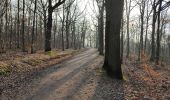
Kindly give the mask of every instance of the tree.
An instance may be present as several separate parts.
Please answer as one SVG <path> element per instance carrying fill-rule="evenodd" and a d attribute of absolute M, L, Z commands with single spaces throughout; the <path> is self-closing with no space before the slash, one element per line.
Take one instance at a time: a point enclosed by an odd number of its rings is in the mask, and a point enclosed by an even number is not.
<path fill-rule="evenodd" d="M 123 9 L 123 0 L 106 0 L 106 28 L 105 41 L 106 43 L 105 48 L 106 50 L 104 66 L 103 66 L 107 73 L 110 77 L 118 79 L 122 79 L 123 78 L 122 73 L 121 67 L 120 52 L 120 37 L 121 21 Z"/>
<path fill-rule="evenodd" d="M 156 64 L 159 65 L 159 61 L 160 51 L 160 25 L 161 19 L 160 21 L 161 13 L 161 9 L 163 0 L 159 0 L 159 6 L 157 14 L 158 18 L 157 29 L 157 42 L 156 55 Z"/>
<path fill-rule="evenodd" d="M 105 54 L 103 53 L 104 45 L 104 38 L 103 40 L 104 34 L 104 9 L 105 5 L 104 4 L 104 0 L 96 0 L 98 5 L 99 10 L 98 21 L 98 32 L 99 46 L 99 54 L 101 55 Z"/>
<path fill-rule="evenodd" d="M 132 10 L 133 10 L 136 5 L 132 6 L 132 0 L 129 0 L 129 3 L 128 0 L 125 0 L 126 4 L 126 15 L 127 25 L 126 29 L 127 33 L 127 52 L 126 57 L 129 58 L 130 50 L 130 42 L 129 44 L 130 40 L 130 35 L 129 30 L 130 16 Z"/>
<path fill-rule="evenodd" d="M 65 2 L 67 0 L 61 0 L 63 1 L 59 0 L 58 0 L 57 4 L 56 2 L 54 6 L 52 6 L 52 0 L 48 0 L 48 17 L 47 26 L 47 30 L 46 31 L 48 32 L 45 32 L 45 50 L 46 52 L 51 51 L 51 37 L 52 23 L 52 15 L 55 9 Z"/>
<path fill-rule="evenodd" d="M 151 51 L 151 56 L 150 60 L 153 61 L 155 60 L 156 57 L 156 64 L 159 64 L 159 57 L 160 53 L 159 55 L 160 49 L 160 21 L 161 21 L 160 19 L 161 11 L 165 10 L 170 5 L 170 1 L 169 1 L 163 5 L 162 4 L 163 0 L 154 0 L 153 5 L 151 6 L 153 6 L 152 10 L 153 10 L 152 27 L 152 38 L 151 36 L 152 40 L 151 45 L 152 46 Z M 157 46 L 155 46 L 155 33 L 157 33 L 157 37 L 156 42 Z M 157 32 L 156 29 L 156 20 L 157 22 Z M 155 53 L 155 47 L 156 49 L 156 56 Z"/>
<path fill-rule="evenodd" d="M 144 17 L 145 13 L 146 1 L 144 0 L 140 0 L 138 4 L 139 4 L 140 10 L 140 16 L 141 26 L 140 24 L 141 28 L 140 35 L 140 40 L 139 53 L 138 60 L 140 61 L 141 56 L 141 52 L 143 52 L 143 41 L 144 27 Z"/>
<path fill-rule="evenodd" d="M 149 11 L 150 6 L 149 1 L 151 0 L 147 0 L 146 3 L 146 10 L 147 8 L 146 13 L 146 30 L 145 34 L 146 32 L 145 37 L 144 51 L 146 54 L 147 49 L 146 51 L 147 47 L 147 43 L 148 37 L 148 32 L 149 24 L 150 16 L 152 12 L 152 10 Z"/>
<path fill-rule="evenodd" d="M 124 33 L 123 35 L 124 31 L 124 20 L 123 15 L 122 13 L 121 26 L 121 48 L 120 46 L 121 50 L 121 55 L 120 53 L 121 59 L 121 63 L 123 63 L 123 58 L 124 54 L 123 56 L 124 48 Z"/>
<path fill-rule="evenodd" d="M 169 59 L 170 57 L 170 34 L 167 39 L 167 42 L 169 43 L 167 43 L 169 51 Z"/>
<path fill-rule="evenodd" d="M 23 9 L 22 22 L 22 51 L 25 52 L 25 0 L 23 0 Z"/>
<path fill-rule="evenodd" d="M 34 36 L 35 30 L 34 32 L 35 27 L 34 29 L 35 25 L 35 19 L 37 6 L 37 0 L 35 0 L 34 10 L 33 23 L 32 35 L 31 48 L 31 53 L 34 53 L 34 49 L 33 51 L 34 47 Z"/>
<path fill-rule="evenodd" d="M 156 0 L 154 0 L 152 7 L 153 11 L 152 24 L 152 29 L 151 42 L 151 47 L 152 45 L 151 50 L 151 56 L 150 61 L 154 61 L 155 57 L 155 30 L 157 17 L 156 12 L 157 4 Z"/>
<path fill-rule="evenodd" d="M 65 6 L 65 4 L 63 4 L 63 13 L 62 26 L 62 31 L 61 29 L 62 33 L 61 32 L 62 37 L 61 35 L 62 41 L 62 51 L 66 50 L 65 49 L 64 42 L 64 26 L 65 16 L 64 12 Z"/>

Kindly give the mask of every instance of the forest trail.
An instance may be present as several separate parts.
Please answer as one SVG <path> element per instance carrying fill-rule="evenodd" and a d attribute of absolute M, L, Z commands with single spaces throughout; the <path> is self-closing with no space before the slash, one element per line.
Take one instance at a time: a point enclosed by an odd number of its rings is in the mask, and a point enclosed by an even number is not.
<path fill-rule="evenodd" d="M 80 75 L 80 74 L 83 69 L 85 69 L 90 62 L 94 62 L 93 61 L 97 56 L 98 55 L 95 49 L 90 49 L 74 57 L 70 60 L 66 61 L 59 65 L 53 67 L 62 66 L 54 72 L 50 73 L 47 73 L 44 77 L 40 78 L 39 83 L 37 83 L 35 87 L 37 87 L 32 95 L 27 98 L 29 100 L 51 100 L 56 99 L 56 98 L 61 100 L 63 97 L 67 97 L 66 96 L 76 92 L 76 90 L 75 89 L 79 87 L 79 84 L 83 84 L 85 80 L 86 79 L 82 80 L 84 76 Z M 65 95 L 65 92 L 69 92 L 67 93 Z M 84 77 L 88 78 L 87 76 Z M 69 89 L 72 88 L 72 90 Z M 72 83 L 74 82 L 75 84 Z M 77 82 L 78 81 L 80 82 Z M 71 85 L 73 86 L 70 86 Z"/>
<path fill-rule="evenodd" d="M 6 91 L 3 91 L 2 95 L 2 99 L 0 96 L 0 100 L 155 100 L 159 99 L 160 100 L 170 100 L 170 95 L 169 97 L 170 89 L 169 77 L 170 78 L 169 70 L 165 69 L 170 67 L 158 67 L 161 69 L 154 69 L 154 67 L 147 67 L 150 65 L 141 64 L 138 62 L 134 61 L 135 59 L 125 61 L 125 64 L 122 65 L 123 72 L 126 77 L 125 78 L 126 81 L 112 79 L 107 76 L 105 72 L 101 68 L 103 64 L 103 57 L 98 55 L 97 49 L 86 49 L 86 50 L 60 63 L 50 67 L 44 68 L 46 69 L 39 70 L 35 73 L 30 75 L 25 79 L 21 81 L 14 82 L 15 86 L 7 86 Z"/>
<path fill-rule="evenodd" d="M 99 56 L 98 51 L 95 49 L 90 48 L 92 49 L 87 49 L 80 53 L 72 57 L 71 58 L 60 63 L 42 70 L 37 70 L 37 72 L 28 76 L 25 80 L 17 82 L 17 84 L 15 81 L 16 86 L 14 87 L 10 87 L 6 89 L 7 92 L 4 91 L 2 94 L 2 100 L 103 100 L 120 99 L 124 100 L 125 97 L 123 87 L 124 81 L 114 80 L 110 78 L 105 75 L 105 72 L 101 71 L 103 63 L 103 56 Z"/>
<path fill-rule="evenodd" d="M 74 99 L 80 97 L 74 97 L 79 95 L 76 94 L 80 93 L 81 89 L 86 87 L 83 86 L 89 85 L 85 82 L 87 82 L 87 79 L 90 83 L 94 83 L 91 80 L 92 77 L 90 77 L 96 69 L 96 65 L 100 65 L 103 61 L 103 57 L 98 56 L 98 53 L 96 49 L 88 49 L 86 51 L 72 57 L 72 59 L 68 60 L 56 65 L 41 71 L 36 74 L 32 81 L 29 81 L 28 85 L 23 86 L 22 88 L 13 94 L 12 93 L 13 96 L 9 97 L 11 96 L 7 97 L 3 96 L 4 100 L 11 98 L 9 99 L 20 100 L 60 100 L 64 99 L 68 100 L 70 98 Z M 89 87 L 91 86 L 87 86 L 87 89 L 90 88 L 90 91 L 94 91 L 93 92 L 95 91 L 95 87 L 93 86 Z M 85 94 L 83 98 L 89 98 L 85 92 Z M 87 91 L 87 93 L 89 92 L 91 96 L 92 92 Z M 94 88 L 91 90 L 91 87 Z"/>

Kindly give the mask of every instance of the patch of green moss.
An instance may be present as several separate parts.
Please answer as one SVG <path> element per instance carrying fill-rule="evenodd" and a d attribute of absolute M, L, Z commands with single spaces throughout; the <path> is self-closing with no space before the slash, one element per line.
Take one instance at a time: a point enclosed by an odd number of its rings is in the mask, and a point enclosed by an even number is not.
<path fill-rule="evenodd" d="M 52 56 L 56 55 L 56 52 L 52 51 L 48 51 L 47 53 L 46 51 L 46 55 Z"/>
<path fill-rule="evenodd" d="M 128 77 L 125 75 L 123 75 L 123 79 L 124 81 L 128 81 Z"/>
<path fill-rule="evenodd" d="M 7 68 L 0 68 L 0 75 L 8 75 L 10 72 L 11 71 Z"/>
<path fill-rule="evenodd" d="M 101 76 L 106 75 L 106 71 L 104 69 L 100 68 L 96 69 L 96 75 Z"/>

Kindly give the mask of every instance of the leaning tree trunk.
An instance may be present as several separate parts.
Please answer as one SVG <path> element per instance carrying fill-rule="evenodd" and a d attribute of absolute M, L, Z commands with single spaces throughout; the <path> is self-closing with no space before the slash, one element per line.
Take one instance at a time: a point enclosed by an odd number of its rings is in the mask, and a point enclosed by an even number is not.
<path fill-rule="evenodd" d="M 5 14 L 6 12 L 5 17 L 5 21 L 6 19 L 5 26 L 5 31 L 6 35 L 5 33 L 6 39 L 5 37 L 6 42 L 5 43 L 5 47 L 9 46 L 7 45 L 8 43 L 7 44 L 8 38 L 7 40 L 8 32 L 8 0 L 6 0 L 5 5 L 5 12 L 6 10 Z M 4 53 L 6 50 L 5 49 L 6 49 L 8 48 L 4 48 L 4 49 Z"/>
<path fill-rule="evenodd" d="M 106 41 L 106 53 L 107 55 L 105 59 L 105 63 L 103 63 L 107 65 L 104 65 L 108 75 L 113 78 L 119 79 L 123 79 L 121 67 L 120 52 L 120 36 L 121 22 L 123 7 L 123 0 L 106 0 Z"/>
<path fill-rule="evenodd" d="M 20 25 L 20 20 L 18 19 L 20 19 L 19 15 L 20 15 L 19 11 L 20 7 L 19 9 L 20 5 L 20 0 L 18 0 L 18 5 L 17 3 L 18 8 L 16 9 L 18 9 L 17 14 L 17 49 L 19 49 L 20 41 L 20 36 L 19 34 L 20 30 L 19 32 L 20 27 L 19 29 Z"/>
<path fill-rule="evenodd" d="M 144 50 L 145 54 L 147 50 L 146 51 L 147 47 L 147 43 L 148 33 L 149 22 L 149 18 L 147 16 L 146 27 L 146 32 L 145 39 Z"/>
<path fill-rule="evenodd" d="M 69 34 L 70 30 L 69 32 L 70 24 L 69 26 L 70 23 L 69 22 L 70 8 L 65 8 L 67 9 L 66 13 L 67 11 L 66 20 L 66 43 L 67 41 L 66 45 L 66 49 L 69 49 L 70 45 L 69 47 L 69 41 L 70 43 L 69 38 L 70 32 Z"/>
<path fill-rule="evenodd" d="M 65 4 L 63 6 L 63 14 L 62 27 L 62 35 L 61 33 L 62 37 L 61 35 L 62 41 L 62 51 L 66 50 L 65 49 L 64 38 L 64 28 L 65 16 L 64 14 Z"/>
<path fill-rule="evenodd" d="M 140 41 L 139 54 L 138 59 L 140 62 L 141 58 L 141 54 L 143 53 L 143 40 L 144 26 L 144 21 L 145 7 L 145 1 L 142 1 L 140 12 L 141 12 L 141 20 L 140 18 L 141 22 L 141 28 L 140 37 Z"/>
<path fill-rule="evenodd" d="M 170 43 L 168 43 L 169 55 L 169 59 L 170 57 Z"/>
<path fill-rule="evenodd" d="M 130 43 L 128 42 L 130 42 L 129 29 L 129 19 L 130 19 L 128 15 L 127 17 L 127 53 L 126 58 L 129 58 L 130 50 Z"/>
<path fill-rule="evenodd" d="M 124 33 L 123 35 L 124 31 L 123 33 L 124 27 L 124 21 L 123 16 L 122 14 L 121 25 L 121 52 L 120 57 L 121 55 L 121 64 L 123 64 L 123 58 L 124 46 Z"/>

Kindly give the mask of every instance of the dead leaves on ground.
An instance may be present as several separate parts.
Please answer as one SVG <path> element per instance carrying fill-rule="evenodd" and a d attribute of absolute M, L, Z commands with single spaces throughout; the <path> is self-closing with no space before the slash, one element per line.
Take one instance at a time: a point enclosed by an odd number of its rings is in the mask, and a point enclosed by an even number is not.
<path fill-rule="evenodd" d="M 162 67 L 161 65 L 159 66 L 157 66 L 153 64 L 149 62 L 149 57 L 145 56 L 147 55 L 142 55 L 142 58 L 140 62 L 138 61 L 133 60 L 136 59 L 135 57 L 129 60 L 127 60 L 125 65 L 123 65 L 124 73 L 126 73 L 128 76 L 129 80 L 127 83 L 125 90 L 127 96 L 126 98 L 130 100 L 132 99 L 135 100 L 141 100 L 145 99 L 150 100 L 169 100 L 170 98 L 169 93 L 170 95 L 170 75 L 168 70 L 164 70 L 167 69 L 168 69 L 169 65 L 167 64 L 166 66 Z M 157 67 L 158 67 L 160 68 L 158 69 Z"/>
<path fill-rule="evenodd" d="M 55 64 L 61 60 L 63 60 L 65 58 L 69 57 L 75 53 L 76 52 L 78 51 L 73 50 L 69 50 L 62 52 L 64 51 L 54 50 L 46 53 L 40 52 L 33 54 L 25 54 L 19 53 L 21 54 L 17 53 L 12 53 L 11 55 L 7 54 L 6 57 L 4 53 L 1 57 L 0 55 L 0 75 L 6 75 L 4 76 L 11 74 L 11 73 L 15 73 L 29 71 L 33 69 L 38 67 L 42 67 L 43 65 L 43 64 L 47 63 L 49 67 L 50 64 Z"/>

